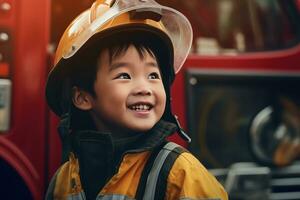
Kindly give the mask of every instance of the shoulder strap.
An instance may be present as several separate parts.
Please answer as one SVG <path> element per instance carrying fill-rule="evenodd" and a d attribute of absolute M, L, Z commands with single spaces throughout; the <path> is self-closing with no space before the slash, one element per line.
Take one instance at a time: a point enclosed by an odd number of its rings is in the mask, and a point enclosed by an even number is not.
<path fill-rule="evenodd" d="M 164 146 L 153 152 L 145 166 L 141 177 L 137 192 L 136 199 L 139 200 L 163 200 L 165 196 L 166 189 L 169 172 L 178 156 L 185 151 L 182 147 L 172 142 L 167 142 Z"/>

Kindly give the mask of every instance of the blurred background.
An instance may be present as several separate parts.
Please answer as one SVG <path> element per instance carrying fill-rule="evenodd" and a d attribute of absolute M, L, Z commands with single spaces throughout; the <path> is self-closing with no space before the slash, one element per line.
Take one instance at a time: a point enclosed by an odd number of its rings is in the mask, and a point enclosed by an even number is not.
<path fill-rule="evenodd" d="M 279 200 L 300 199 L 300 32 L 300 0 L 158 0 L 161 4 L 175 8 L 187 16 L 191 23 L 194 31 L 193 45 L 189 56 L 183 68 L 177 76 L 172 88 L 173 108 L 182 125 L 192 139 L 189 145 L 176 134 L 169 139 L 184 146 L 197 156 L 206 167 L 217 177 L 227 190 L 231 199 L 275 199 Z M 51 68 L 56 47 L 65 29 L 76 16 L 92 5 L 93 0 L 0 0 L 0 189 L 1 199 L 42 199 L 50 179 L 61 162 L 61 148 L 56 128 L 58 120 L 49 110 L 45 102 L 44 91 L 48 73 Z"/>

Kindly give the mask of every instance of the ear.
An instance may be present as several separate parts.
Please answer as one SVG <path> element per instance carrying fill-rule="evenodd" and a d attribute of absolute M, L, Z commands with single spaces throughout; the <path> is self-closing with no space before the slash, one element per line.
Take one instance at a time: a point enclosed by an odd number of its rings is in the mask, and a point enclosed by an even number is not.
<path fill-rule="evenodd" d="M 75 86 L 72 89 L 72 101 L 75 106 L 76 107 L 81 110 L 90 110 L 92 107 L 92 103 L 93 97 L 87 92 Z"/>

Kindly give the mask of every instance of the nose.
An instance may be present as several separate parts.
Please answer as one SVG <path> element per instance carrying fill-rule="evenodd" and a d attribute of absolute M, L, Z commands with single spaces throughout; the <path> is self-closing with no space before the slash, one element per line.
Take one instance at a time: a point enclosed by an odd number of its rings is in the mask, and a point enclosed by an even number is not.
<path fill-rule="evenodd" d="M 137 96 L 141 95 L 139 96 L 150 96 L 152 95 L 152 91 L 150 86 L 148 82 L 147 84 L 147 81 L 140 81 L 136 82 L 136 85 L 134 89 L 133 90 L 133 95 Z"/>
<path fill-rule="evenodd" d="M 135 96 L 151 96 L 152 94 L 151 90 L 147 88 L 143 88 L 136 90 L 134 93 Z"/>

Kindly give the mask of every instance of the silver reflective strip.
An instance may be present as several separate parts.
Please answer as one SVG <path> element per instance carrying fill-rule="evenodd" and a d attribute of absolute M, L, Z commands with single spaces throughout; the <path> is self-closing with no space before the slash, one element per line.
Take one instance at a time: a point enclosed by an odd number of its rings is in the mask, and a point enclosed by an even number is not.
<path fill-rule="evenodd" d="M 177 147 L 179 147 L 180 146 L 172 142 L 169 142 L 164 146 L 157 156 L 151 169 L 147 179 L 146 187 L 144 195 L 143 200 L 154 200 L 155 196 L 155 191 L 159 173 L 167 157 L 171 151 Z"/>
<path fill-rule="evenodd" d="M 119 195 L 113 194 L 111 195 L 102 195 L 97 197 L 96 200 L 135 200 L 125 195 Z"/>
<path fill-rule="evenodd" d="M 67 200 L 86 200 L 86 198 L 84 192 L 79 192 L 81 193 L 69 195 L 67 198 Z"/>

